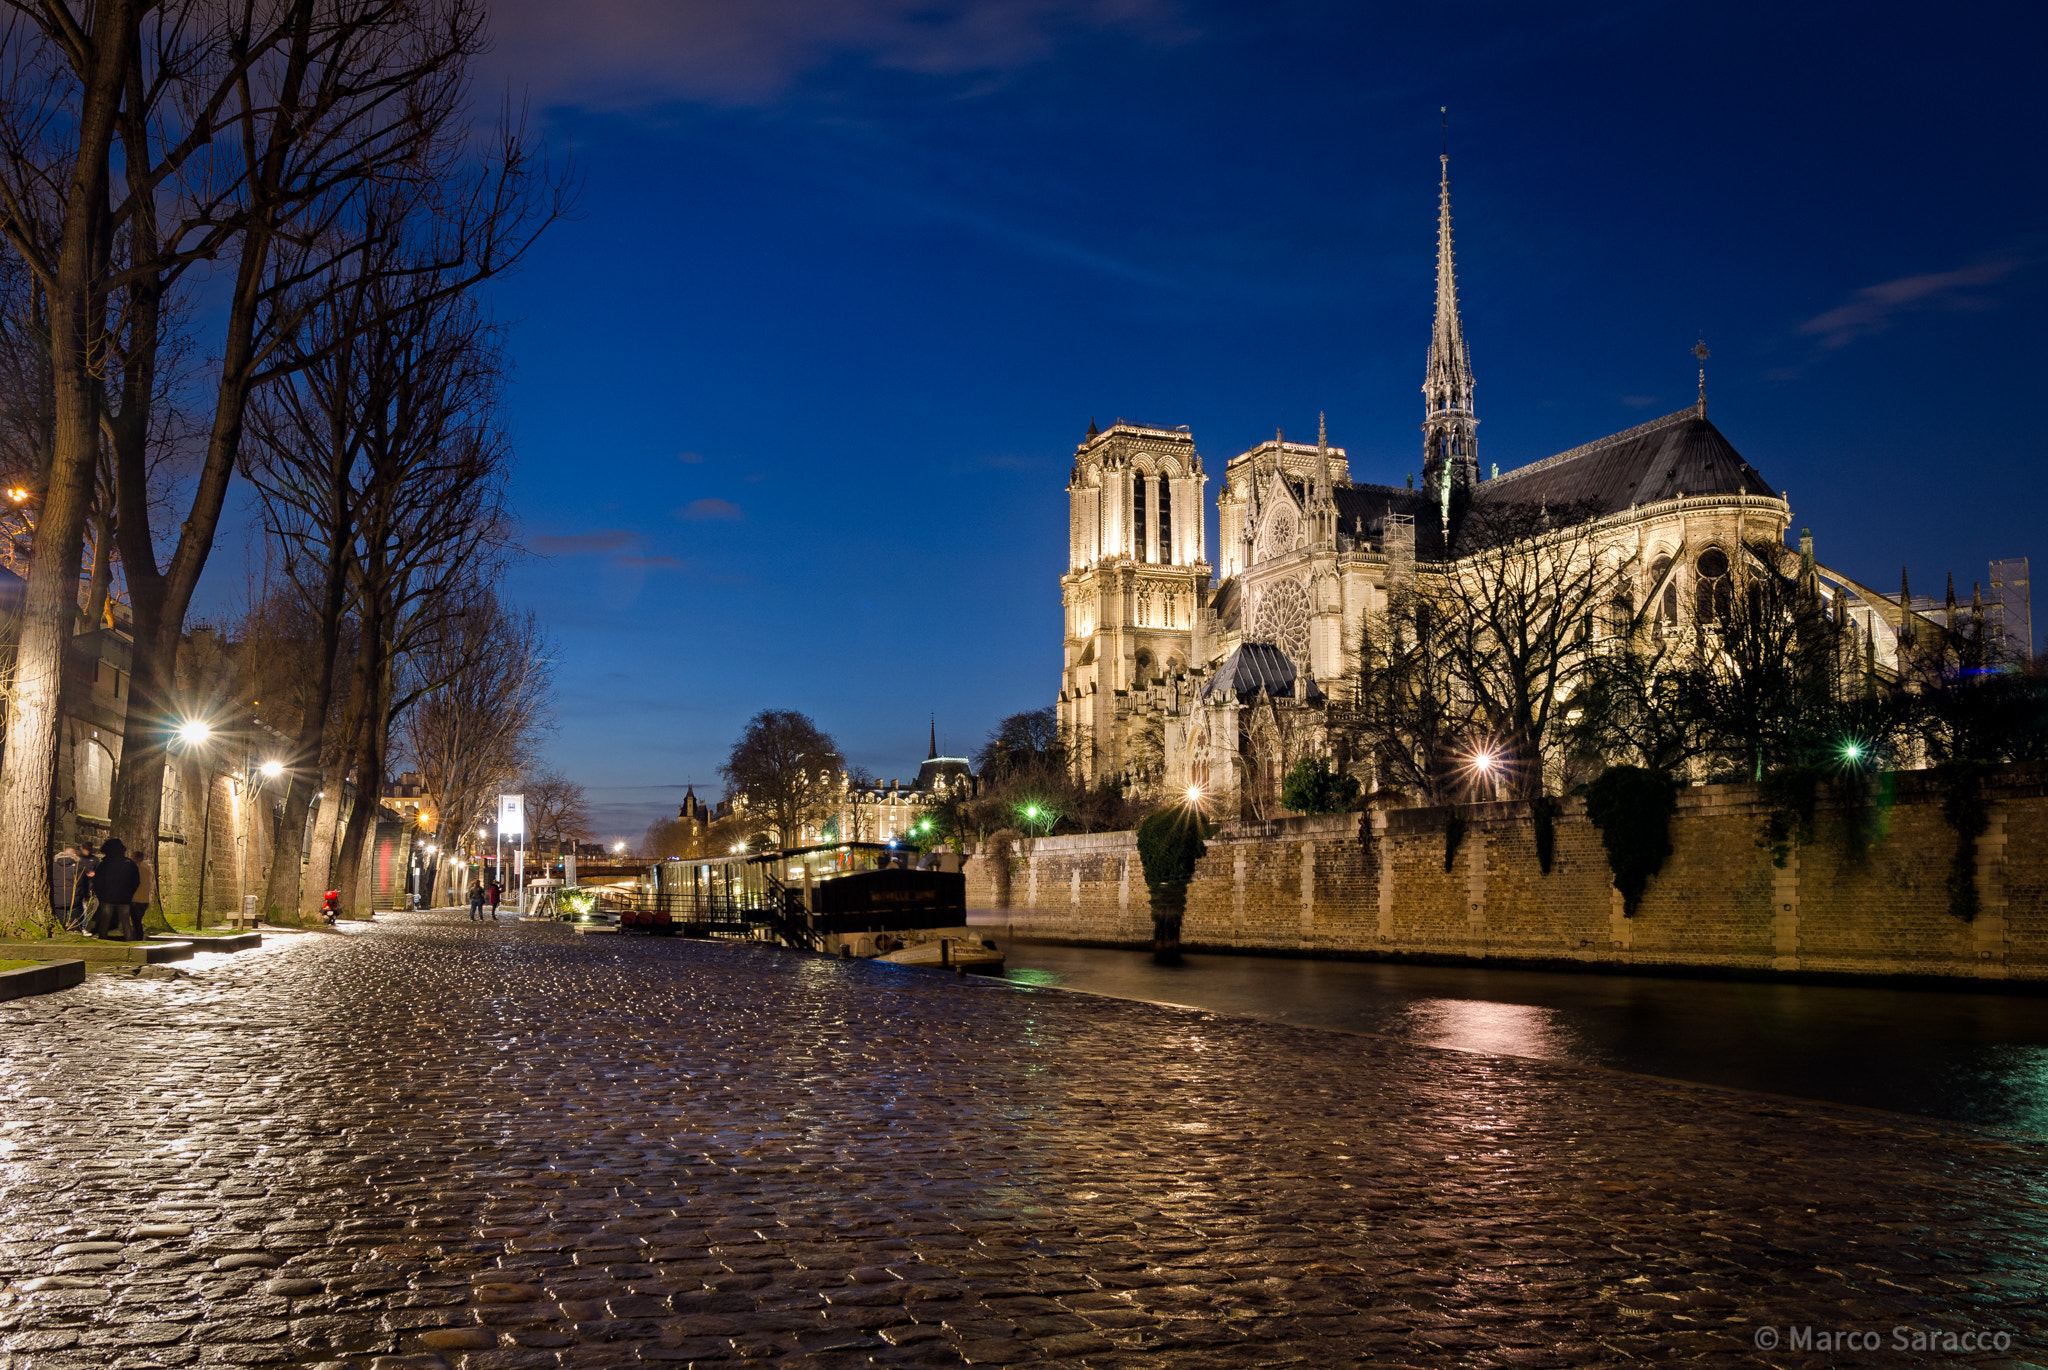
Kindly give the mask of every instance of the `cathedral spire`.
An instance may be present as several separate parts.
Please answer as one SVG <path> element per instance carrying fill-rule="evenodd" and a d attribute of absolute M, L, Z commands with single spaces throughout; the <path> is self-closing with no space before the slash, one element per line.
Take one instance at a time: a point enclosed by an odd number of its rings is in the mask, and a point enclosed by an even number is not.
<path fill-rule="evenodd" d="M 1475 384 L 1458 306 L 1446 151 L 1442 157 L 1439 204 L 1436 310 L 1423 387 L 1426 402 L 1424 486 L 1435 497 L 1448 532 L 1453 489 L 1462 486 L 1468 489 L 1478 483 L 1474 405 Z"/>
<path fill-rule="evenodd" d="M 936 746 L 935 713 L 931 716 L 931 725 L 930 746 L 927 760 L 937 759 L 938 755 Z"/>

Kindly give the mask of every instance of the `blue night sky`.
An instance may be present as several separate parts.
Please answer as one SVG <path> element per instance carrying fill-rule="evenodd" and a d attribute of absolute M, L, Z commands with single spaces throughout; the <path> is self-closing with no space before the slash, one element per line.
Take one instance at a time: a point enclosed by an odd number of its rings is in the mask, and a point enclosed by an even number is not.
<path fill-rule="evenodd" d="M 581 219 L 556 229 L 494 298 L 513 330 L 519 505 L 535 557 L 510 575 L 508 597 L 538 610 L 560 644 L 556 766 L 587 785 L 609 835 L 636 835 L 694 780 L 702 794 L 745 718 L 764 706 L 805 710 L 883 778 L 913 774 L 936 712 L 943 751 L 968 752 L 1002 714 L 1049 704 L 1057 690 L 1068 461 L 1090 418 L 1191 426 L 1215 487 L 1225 460 L 1280 427 L 1310 437 L 1321 409 L 1359 479 L 1396 482 L 1419 467 L 1420 384 L 1431 308 L 1439 105 L 1448 105 L 1461 290 L 1479 385 L 1480 463 L 1509 469 L 1690 403 L 1695 337 L 1707 338 L 1712 417 L 1813 528 L 1822 560 L 1884 587 L 1908 564 L 1922 592 L 1952 569 L 1965 596 L 1991 556 L 2040 555 L 2043 195 L 2039 8 L 2013 5 L 1199 3 L 1195 0 L 615 0 L 575 5 L 503 4 L 486 87 L 529 91 L 536 126 L 581 167 Z"/>

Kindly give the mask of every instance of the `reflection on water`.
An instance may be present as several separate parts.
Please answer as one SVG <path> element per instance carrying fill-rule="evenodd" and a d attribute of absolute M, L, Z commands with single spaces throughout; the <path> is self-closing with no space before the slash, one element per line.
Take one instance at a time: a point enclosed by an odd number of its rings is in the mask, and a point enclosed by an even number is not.
<path fill-rule="evenodd" d="M 1544 1058 L 2048 1133 L 2048 997 L 1467 968 L 1197 955 L 1174 967 L 1155 966 L 1147 952 L 1016 944 L 1009 948 L 1009 980 L 1210 1009 L 1306 1026 L 1378 1033 L 1447 1048 Z"/>
<path fill-rule="evenodd" d="M 1431 1046 L 1486 1053 L 1568 1059 L 1566 1036 L 1554 1025 L 1555 1010 L 1536 1005 L 1448 999 L 1428 999 L 1411 1002 L 1405 1010 L 1410 1027 L 1406 1035 Z"/>

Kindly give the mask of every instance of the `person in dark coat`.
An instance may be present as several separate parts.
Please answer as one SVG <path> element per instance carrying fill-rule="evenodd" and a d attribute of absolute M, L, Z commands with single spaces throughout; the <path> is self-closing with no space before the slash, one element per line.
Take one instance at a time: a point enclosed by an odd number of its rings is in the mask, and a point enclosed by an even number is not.
<path fill-rule="evenodd" d="M 473 882 L 468 893 L 468 901 L 471 921 L 482 921 L 485 894 L 481 883 Z"/>
<path fill-rule="evenodd" d="M 120 940 L 141 941 L 140 919 L 133 903 L 141 881 L 141 872 L 134 862 L 127 857 L 125 844 L 119 838 L 110 838 L 101 846 L 102 859 L 93 878 L 93 892 L 101 902 L 93 931 L 96 936 L 109 929 L 120 935 Z"/>
<path fill-rule="evenodd" d="M 485 888 L 485 899 L 489 907 L 490 916 L 493 921 L 497 920 L 498 908 L 501 898 L 501 890 L 496 880 L 491 880 Z"/>

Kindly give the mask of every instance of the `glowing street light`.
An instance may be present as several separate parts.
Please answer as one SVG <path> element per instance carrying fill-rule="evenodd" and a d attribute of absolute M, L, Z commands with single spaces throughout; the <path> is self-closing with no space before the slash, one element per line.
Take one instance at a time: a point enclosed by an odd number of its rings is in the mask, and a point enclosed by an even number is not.
<path fill-rule="evenodd" d="M 27 489 L 17 486 L 7 490 L 7 496 L 13 503 L 18 504 L 26 502 L 30 498 L 30 493 Z"/>
<path fill-rule="evenodd" d="M 619 841 L 614 844 L 613 853 L 623 855 L 627 844 L 623 841 Z"/>
<path fill-rule="evenodd" d="M 261 764 L 259 771 L 262 776 L 269 779 L 274 779 L 282 775 L 284 768 L 281 762 L 274 760 L 267 760 Z"/>
<path fill-rule="evenodd" d="M 196 746 L 204 743 L 211 737 L 213 729 L 204 721 L 195 719 L 186 722 L 179 727 L 176 734 L 180 741 L 189 746 Z"/>
<path fill-rule="evenodd" d="M 1844 760 L 1851 763 L 1859 762 L 1863 755 L 1863 750 L 1859 742 L 1852 739 L 1842 744 L 1841 753 Z"/>
<path fill-rule="evenodd" d="M 1196 785 L 1190 785 L 1186 791 L 1186 801 L 1189 806 L 1199 806 L 1202 799 L 1202 789 Z"/>

